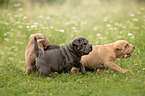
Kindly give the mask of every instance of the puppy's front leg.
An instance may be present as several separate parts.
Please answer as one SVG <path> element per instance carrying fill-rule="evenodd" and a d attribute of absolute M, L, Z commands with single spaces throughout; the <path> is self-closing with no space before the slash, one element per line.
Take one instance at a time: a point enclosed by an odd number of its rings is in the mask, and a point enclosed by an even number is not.
<path fill-rule="evenodd" d="M 110 69 L 116 71 L 123 73 L 126 73 L 127 71 L 123 69 L 119 66 L 117 65 L 113 62 L 105 62 L 104 65 L 105 67 Z"/>
<path fill-rule="evenodd" d="M 101 68 L 103 69 L 98 69 L 99 73 L 103 75 L 104 75 L 104 73 L 106 69 L 107 68 Z"/>
<path fill-rule="evenodd" d="M 85 75 L 86 73 L 85 67 L 83 63 L 81 62 L 79 62 L 80 70 L 82 73 L 83 74 Z"/>

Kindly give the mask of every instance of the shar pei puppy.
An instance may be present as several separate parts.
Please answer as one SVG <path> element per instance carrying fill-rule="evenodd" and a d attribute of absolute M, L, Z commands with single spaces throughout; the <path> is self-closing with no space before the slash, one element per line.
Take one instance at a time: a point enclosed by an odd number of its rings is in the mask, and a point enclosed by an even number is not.
<path fill-rule="evenodd" d="M 114 63 L 117 58 L 126 58 L 130 57 L 133 52 L 134 52 L 135 48 L 135 46 L 128 43 L 127 41 L 123 40 L 119 40 L 114 43 L 102 45 L 99 45 L 93 46 L 93 48 L 92 52 L 89 53 L 89 55 L 86 55 L 82 57 L 81 61 L 85 66 L 88 69 L 93 70 L 97 68 L 98 68 L 99 74 L 100 72 L 103 76 L 104 74 L 104 73 L 106 69 L 107 68 L 111 70 L 116 71 L 123 73 L 126 73 L 127 71 L 127 69 L 124 69 Z M 76 74 L 76 73 L 78 70 L 78 68 L 73 67 L 71 71 L 72 73 Z"/>
<path fill-rule="evenodd" d="M 38 75 L 43 76 L 41 77 L 49 76 L 50 73 L 54 72 L 63 73 L 61 72 L 67 73 L 65 72 L 70 73 L 72 67 L 77 67 L 81 69 L 82 74 L 85 74 L 85 69 L 84 65 L 80 62 L 82 56 L 85 55 L 90 54 L 88 53 L 92 51 L 92 46 L 85 37 L 78 37 L 73 40 L 67 45 L 65 47 L 61 47 L 57 49 L 48 50 L 43 52 L 39 52 L 39 49 L 37 44 L 37 40 L 38 39 L 34 38 L 35 42 L 35 52 L 37 57 L 36 61 L 36 65 L 38 69 Z"/>
<path fill-rule="evenodd" d="M 37 41 L 39 45 L 39 48 L 40 52 L 44 51 L 45 47 L 46 49 L 48 45 L 49 47 L 49 42 L 47 38 L 41 33 L 35 33 L 37 34 L 32 34 L 29 38 L 30 40 L 25 50 L 25 57 L 26 67 L 26 71 L 25 75 L 29 75 L 33 70 L 33 72 L 36 71 L 36 67 L 35 63 L 36 55 L 34 49 L 34 37 L 36 37 L 38 41 Z"/>
<path fill-rule="evenodd" d="M 26 67 L 26 71 L 25 75 L 29 75 L 33 70 L 33 72 L 36 71 L 37 68 L 36 67 L 35 60 L 36 62 L 36 55 L 34 49 L 34 37 L 38 38 L 37 39 L 38 44 L 39 48 L 38 46 L 40 52 L 41 52 L 45 50 L 49 50 L 53 49 L 58 48 L 60 47 L 54 44 L 49 44 L 48 38 L 47 38 L 41 33 L 35 33 L 37 34 L 32 34 L 29 38 L 30 40 L 25 50 L 25 57 Z"/>

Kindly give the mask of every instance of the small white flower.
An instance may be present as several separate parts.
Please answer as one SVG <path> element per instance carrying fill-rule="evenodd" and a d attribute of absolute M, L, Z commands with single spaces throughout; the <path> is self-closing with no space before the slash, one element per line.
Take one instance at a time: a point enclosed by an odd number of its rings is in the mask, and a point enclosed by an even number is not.
<path fill-rule="evenodd" d="M 11 29 L 11 31 L 14 31 L 14 29 Z"/>
<path fill-rule="evenodd" d="M 124 25 L 120 23 L 119 26 L 120 27 L 122 27 Z"/>
<path fill-rule="evenodd" d="M 83 23 L 82 21 L 80 25 L 84 25 L 87 24 L 87 21 L 84 21 Z"/>
<path fill-rule="evenodd" d="M 6 53 L 2 52 L 0 54 L 2 55 Z"/>
<path fill-rule="evenodd" d="M 24 19 L 27 19 L 27 16 L 24 16 Z"/>
<path fill-rule="evenodd" d="M 98 26 L 96 26 L 92 29 L 95 31 L 99 30 L 98 29 Z"/>
<path fill-rule="evenodd" d="M 54 29 L 54 27 L 52 26 L 49 27 L 52 29 Z"/>
<path fill-rule="evenodd" d="M 108 17 L 104 17 L 104 22 L 108 21 Z"/>
<path fill-rule="evenodd" d="M 125 26 L 121 27 L 124 29 L 127 27 Z"/>
<path fill-rule="evenodd" d="M 19 20 L 18 22 L 17 20 L 16 24 L 20 24 Z"/>
<path fill-rule="evenodd" d="M 134 27 L 133 29 L 137 30 L 141 28 L 138 27 Z"/>
<path fill-rule="evenodd" d="M 117 30 L 117 28 L 113 28 L 113 30 Z"/>
<path fill-rule="evenodd" d="M 30 26 L 26 26 L 26 28 L 30 28 Z"/>
<path fill-rule="evenodd" d="M 23 9 L 24 8 L 19 8 L 19 11 L 22 11 Z"/>
<path fill-rule="evenodd" d="M 111 25 L 109 24 L 107 24 L 107 27 L 111 27 Z"/>
<path fill-rule="evenodd" d="M 63 28 L 62 30 L 60 30 L 58 31 L 64 33 L 64 32 Z"/>
<path fill-rule="evenodd" d="M 77 33 L 78 31 L 79 30 L 75 30 L 73 31 Z"/>
<path fill-rule="evenodd" d="M 133 21 L 138 21 L 138 19 L 137 18 L 133 18 Z"/>
<path fill-rule="evenodd" d="M 19 16 L 17 15 L 14 16 L 15 18 Z"/>
<path fill-rule="evenodd" d="M 144 8 L 139 9 L 142 10 L 144 10 Z"/>
<path fill-rule="evenodd" d="M 107 36 L 109 33 L 110 32 L 106 32 Z"/>
<path fill-rule="evenodd" d="M 132 36 L 131 39 L 134 39 L 134 36 Z"/>
<path fill-rule="evenodd" d="M 31 29 L 32 28 L 38 27 L 35 25 L 31 25 Z"/>
<path fill-rule="evenodd" d="M 71 23 L 67 22 L 66 21 L 65 25 L 69 25 Z"/>
<path fill-rule="evenodd" d="M 35 22 L 34 25 L 38 25 L 40 23 Z"/>
<path fill-rule="evenodd" d="M 111 27 L 108 29 L 113 30 L 113 28 Z"/>
<path fill-rule="evenodd" d="M 6 34 L 8 33 L 4 33 L 4 36 L 8 35 Z"/>
<path fill-rule="evenodd" d="M 31 31 L 31 29 L 28 29 L 28 31 Z"/>
<path fill-rule="evenodd" d="M 115 23 L 116 26 L 118 26 L 118 23 Z"/>
<path fill-rule="evenodd" d="M 132 33 L 128 33 L 128 36 L 133 36 L 133 34 Z"/>
<path fill-rule="evenodd" d="M 24 27 L 21 25 L 19 25 L 20 30 L 22 28 Z"/>
<path fill-rule="evenodd" d="M 127 21 L 128 24 L 132 22 L 128 21 Z"/>
<path fill-rule="evenodd" d="M 129 16 L 133 17 L 136 15 L 132 14 Z"/>
<path fill-rule="evenodd" d="M 10 39 L 8 38 L 3 39 L 6 41 L 10 41 Z"/>
<path fill-rule="evenodd" d="M 44 28 L 47 29 L 49 29 L 49 27 Z"/>
<path fill-rule="evenodd" d="M 19 4 L 15 4 L 14 7 L 20 7 L 21 6 L 20 2 Z"/>
<path fill-rule="evenodd" d="M 72 29 L 76 29 L 76 27 L 72 27 Z"/>
<path fill-rule="evenodd" d="M 43 18 L 42 14 L 41 16 L 40 14 L 39 18 Z"/>
<path fill-rule="evenodd" d="M 97 36 L 101 36 L 102 35 L 98 33 Z"/>
<path fill-rule="evenodd" d="M 12 15 L 10 14 L 12 13 L 7 13 L 8 16 Z"/>
<path fill-rule="evenodd" d="M 7 58 L 10 60 L 14 60 L 14 58 L 12 57 Z"/>

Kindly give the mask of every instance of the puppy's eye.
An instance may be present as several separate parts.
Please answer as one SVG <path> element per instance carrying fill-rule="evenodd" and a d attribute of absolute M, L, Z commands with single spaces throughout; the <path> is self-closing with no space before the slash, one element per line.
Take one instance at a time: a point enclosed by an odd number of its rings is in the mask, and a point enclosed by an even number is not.
<path fill-rule="evenodd" d="M 126 44 L 125 48 L 130 46 L 129 45 L 129 44 Z"/>

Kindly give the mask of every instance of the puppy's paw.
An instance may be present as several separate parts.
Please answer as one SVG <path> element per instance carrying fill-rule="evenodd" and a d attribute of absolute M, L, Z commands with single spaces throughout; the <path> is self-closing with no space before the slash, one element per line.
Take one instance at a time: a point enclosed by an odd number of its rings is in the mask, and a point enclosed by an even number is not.
<path fill-rule="evenodd" d="M 103 75 L 104 75 L 105 71 L 105 69 L 98 69 L 97 72 L 98 70 L 100 74 Z"/>
<path fill-rule="evenodd" d="M 132 75 L 136 75 L 129 69 L 125 69 L 126 71 L 131 73 Z"/>
<path fill-rule="evenodd" d="M 86 73 L 86 71 L 82 71 L 82 74 L 85 75 Z"/>
<path fill-rule="evenodd" d="M 25 73 L 23 74 L 26 76 L 29 74 Z"/>
<path fill-rule="evenodd" d="M 79 68 L 74 67 L 71 69 L 71 73 L 75 75 L 78 74 Z"/>
<path fill-rule="evenodd" d="M 81 67 L 81 72 L 84 76 L 86 73 L 85 67 L 84 66 L 82 69 Z"/>

